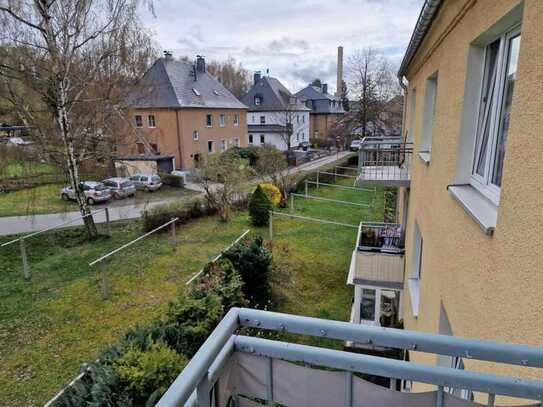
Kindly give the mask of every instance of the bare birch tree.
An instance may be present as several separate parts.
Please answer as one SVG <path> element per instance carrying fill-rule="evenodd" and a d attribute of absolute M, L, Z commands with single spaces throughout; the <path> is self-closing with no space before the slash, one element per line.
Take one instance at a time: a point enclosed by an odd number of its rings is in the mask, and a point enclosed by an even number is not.
<path fill-rule="evenodd" d="M 394 71 L 389 61 L 375 50 L 371 48 L 356 51 L 349 60 L 347 73 L 350 80 L 349 88 L 352 98 L 357 101 L 358 106 L 356 110 L 352 113 L 361 130 L 363 136 L 367 136 L 371 127 L 374 130 L 381 117 L 382 113 L 386 111 L 387 102 L 400 93 L 400 89 L 394 74 Z"/>
<path fill-rule="evenodd" d="M 150 38 L 141 30 L 137 16 L 138 0 L 0 0 L 0 23 L 2 30 L 0 37 L 0 78 L 7 87 L 10 105 L 25 122 L 32 127 L 40 145 L 50 158 L 60 162 L 75 193 L 80 212 L 84 219 L 90 239 L 97 237 L 97 230 L 83 192 L 80 187 L 80 164 L 87 159 L 104 159 L 111 151 L 111 143 L 126 93 L 135 78 L 139 77 L 148 65 L 152 53 Z M 29 96 L 39 98 L 38 106 L 28 103 Z M 12 91 L 15 86 L 21 86 L 25 92 Z"/>

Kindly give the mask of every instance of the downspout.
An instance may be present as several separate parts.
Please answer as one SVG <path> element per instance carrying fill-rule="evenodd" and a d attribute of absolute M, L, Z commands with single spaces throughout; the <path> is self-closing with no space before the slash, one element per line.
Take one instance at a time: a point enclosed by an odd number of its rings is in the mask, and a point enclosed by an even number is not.
<path fill-rule="evenodd" d="M 397 79 L 398 77 L 399 84 L 402 89 L 404 94 L 403 96 L 402 117 L 402 134 L 404 134 L 404 142 L 407 142 L 408 135 L 406 131 L 406 115 L 408 99 L 408 88 L 405 84 L 403 80 L 404 77 L 402 75 L 398 75 Z"/>
<path fill-rule="evenodd" d="M 183 162 L 181 152 L 181 139 L 179 123 L 179 119 L 178 112 L 179 114 L 179 109 L 177 109 L 175 110 L 176 116 L 176 132 L 178 145 L 179 163 L 179 168 L 182 169 L 183 167 Z"/>

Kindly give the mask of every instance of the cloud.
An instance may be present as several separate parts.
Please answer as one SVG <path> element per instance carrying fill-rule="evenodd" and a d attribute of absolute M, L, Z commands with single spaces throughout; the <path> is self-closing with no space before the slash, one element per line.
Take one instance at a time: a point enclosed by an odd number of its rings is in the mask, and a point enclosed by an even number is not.
<path fill-rule="evenodd" d="M 233 0 L 229 1 L 209 0 L 162 0 L 155 5 L 156 18 L 144 10 L 140 13 L 145 27 L 155 33 L 155 41 L 164 49 L 172 50 L 176 56 L 202 54 L 213 60 L 223 60 L 232 57 L 243 63 L 248 70 L 270 70 L 270 74 L 277 77 L 293 90 L 297 90 L 316 77 L 329 82 L 332 89 L 335 82 L 336 49 L 338 45 L 343 45 L 345 50 L 345 61 L 358 49 L 371 46 L 399 64 L 424 0 L 297 0 L 279 0 L 256 3 L 252 0 Z"/>

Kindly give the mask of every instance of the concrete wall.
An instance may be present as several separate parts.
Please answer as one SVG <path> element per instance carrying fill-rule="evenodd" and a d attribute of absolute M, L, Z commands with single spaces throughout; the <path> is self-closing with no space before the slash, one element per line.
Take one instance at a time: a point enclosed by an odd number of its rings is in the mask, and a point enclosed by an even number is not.
<path fill-rule="evenodd" d="M 208 141 L 215 141 L 215 152 L 220 150 L 221 141 L 225 140 L 227 148 L 235 145 L 236 138 L 242 147 L 247 146 L 247 115 L 246 110 L 236 109 L 140 109 L 130 112 L 131 127 L 126 126 L 117 147 L 119 155 L 138 155 L 137 145 L 138 137 L 144 137 L 149 143 L 156 144 L 160 153 L 166 155 L 174 155 L 176 168 L 190 169 L 194 167 L 194 160 L 196 153 L 203 157 L 208 151 Z M 137 129 L 133 127 L 135 114 L 143 116 L 143 127 Z M 148 128 L 148 115 L 155 115 L 156 128 Z M 211 114 L 213 118 L 212 127 L 206 127 L 206 114 Z M 220 126 L 220 114 L 225 114 L 225 127 Z M 234 126 L 234 117 L 237 113 L 239 117 L 239 124 Z M 198 140 L 193 140 L 193 131 L 198 131 Z"/>
<path fill-rule="evenodd" d="M 408 71 L 409 90 L 416 89 L 417 99 L 414 113 L 408 105 L 406 123 L 410 124 L 415 113 L 414 132 L 415 151 L 420 151 L 426 80 L 437 71 L 439 76 L 433 128 L 431 163 L 427 165 L 414 156 L 406 235 L 407 241 L 406 276 L 411 275 L 414 223 L 418 224 L 424 240 L 419 317 L 413 317 L 408 286 L 404 298 L 404 316 L 406 329 L 439 332 L 440 306 L 442 301 L 454 335 L 543 346 L 543 278 L 540 265 L 543 252 L 543 186 L 543 54 L 541 40 L 543 33 L 543 0 L 525 0 L 522 16 L 522 39 L 504 167 L 497 226 L 493 236 L 487 236 L 445 188 L 457 178 L 458 151 L 465 104 L 469 45 L 521 2 L 517 0 L 450 0 L 445 2 Z M 541 370 L 494 366 L 465 359 L 466 368 L 492 372 L 543 377 Z M 412 352 L 412 361 L 436 364 L 436 357 Z"/>

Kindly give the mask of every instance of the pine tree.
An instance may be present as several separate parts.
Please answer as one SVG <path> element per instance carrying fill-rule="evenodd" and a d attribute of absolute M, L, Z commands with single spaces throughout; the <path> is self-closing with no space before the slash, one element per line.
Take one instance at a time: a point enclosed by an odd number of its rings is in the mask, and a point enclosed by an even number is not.
<path fill-rule="evenodd" d="M 249 212 L 251 219 L 253 225 L 258 226 L 264 226 L 268 224 L 269 217 L 269 213 L 272 209 L 272 205 L 269 199 L 264 192 L 259 184 L 255 191 L 252 195 L 249 205 Z"/>

